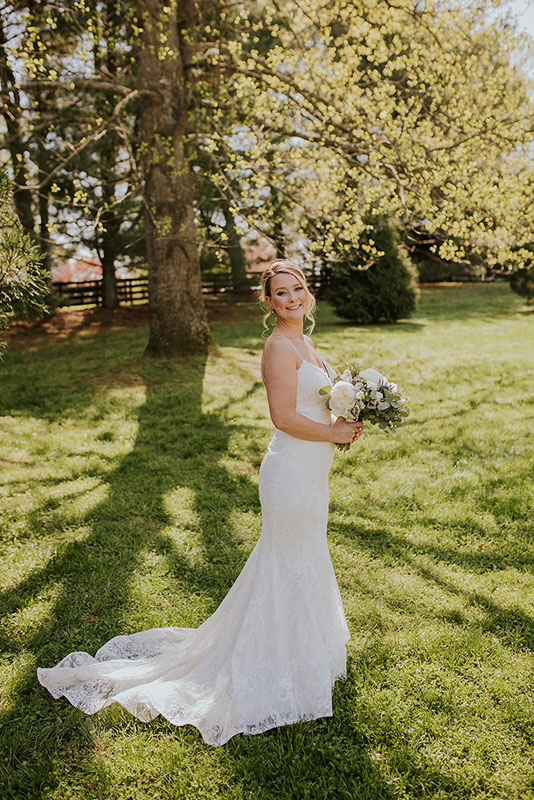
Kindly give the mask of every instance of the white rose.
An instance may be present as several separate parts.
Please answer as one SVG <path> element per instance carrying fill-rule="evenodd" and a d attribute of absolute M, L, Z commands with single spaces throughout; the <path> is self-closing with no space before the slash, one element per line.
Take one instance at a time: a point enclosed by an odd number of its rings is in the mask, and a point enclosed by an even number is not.
<path fill-rule="evenodd" d="M 333 388 L 330 397 L 330 410 L 337 416 L 347 417 L 355 404 L 356 396 L 356 391 L 354 387 L 351 383 L 344 381 L 337 381 Z"/>
<path fill-rule="evenodd" d="M 373 369 L 369 368 L 360 372 L 359 377 L 364 379 L 368 385 L 372 388 L 377 388 L 385 379 L 383 375 L 377 371 Z"/>

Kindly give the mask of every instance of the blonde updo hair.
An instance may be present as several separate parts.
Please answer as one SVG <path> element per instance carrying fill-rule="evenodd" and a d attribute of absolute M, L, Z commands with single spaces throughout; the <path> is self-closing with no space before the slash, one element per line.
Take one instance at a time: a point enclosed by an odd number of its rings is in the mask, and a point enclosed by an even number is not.
<path fill-rule="evenodd" d="M 269 327 L 276 319 L 276 315 L 267 302 L 267 298 L 271 298 L 271 288 L 270 290 L 271 279 L 278 274 L 290 274 L 299 280 L 303 285 L 308 301 L 308 305 L 305 313 L 305 317 L 308 321 L 307 333 L 311 334 L 315 325 L 315 320 L 314 313 L 316 306 L 316 300 L 309 288 L 305 274 L 302 269 L 288 259 L 275 259 L 263 272 L 261 278 L 260 304 L 264 312 L 263 321 L 264 332 L 269 331 Z"/>

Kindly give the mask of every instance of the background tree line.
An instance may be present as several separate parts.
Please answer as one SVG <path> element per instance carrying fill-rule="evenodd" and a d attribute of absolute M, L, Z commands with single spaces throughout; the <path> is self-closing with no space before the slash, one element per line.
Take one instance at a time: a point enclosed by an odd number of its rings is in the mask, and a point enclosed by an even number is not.
<path fill-rule="evenodd" d="M 168 356 L 204 348 L 209 341 L 200 282 L 200 257 L 206 265 L 222 259 L 231 269 L 234 287 L 246 285 L 240 237 L 246 230 L 268 238 L 280 253 L 297 258 L 322 275 L 325 285 L 345 281 L 352 268 L 369 271 L 397 241 L 415 257 L 496 270 L 531 269 L 533 243 L 532 99 L 527 70 L 528 44 L 498 12 L 499 2 L 449 3 L 416 0 L 259 2 L 251 3 L 196 0 L 78 0 L 68 3 L 35 1 L 3 3 L 0 30 L 0 100 L 4 125 L 3 158 L 14 184 L 13 204 L 24 233 L 38 244 L 47 267 L 61 242 L 83 243 L 98 254 L 102 263 L 106 306 L 116 305 L 115 270 L 118 264 L 147 264 L 150 296 L 150 354 Z M 391 230 L 385 245 L 379 244 L 380 230 Z"/>

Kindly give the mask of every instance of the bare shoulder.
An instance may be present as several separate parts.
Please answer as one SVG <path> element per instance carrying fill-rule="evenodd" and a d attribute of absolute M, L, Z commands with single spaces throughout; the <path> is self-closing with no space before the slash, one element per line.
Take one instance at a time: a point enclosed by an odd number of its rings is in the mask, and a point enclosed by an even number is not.
<path fill-rule="evenodd" d="M 274 356 L 286 353 L 294 352 L 291 345 L 285 336 L 272 334 L 265 340 L 264 351 L 265 355 L 269 354 Z"/>
<path fill-rule="evenodd" d="M 277 371 L 281 369 L 285 371 L 289 367 L 293 367 L 297 368 L 297 357 L 296 353 L 289 342 L 282 336 L 278 336 L 274 335 L 269 337 L 265 342 L 263 356 L 263 363 L 264 371 L 268 372 Z"/>

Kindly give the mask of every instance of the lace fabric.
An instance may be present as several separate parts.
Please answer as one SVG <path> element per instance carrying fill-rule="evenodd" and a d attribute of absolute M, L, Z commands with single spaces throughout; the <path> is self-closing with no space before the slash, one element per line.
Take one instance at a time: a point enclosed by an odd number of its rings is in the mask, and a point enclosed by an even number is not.
<path fill-rule="evenodd" d="M 64 697 L 88 715 L 116 702 L 144 722 L 161 715 L 174 725 L 195 725 L 207 744 L 222 745 L 237 733 L 256 734 L 277 726 L 332 715 L 332 684 L 346 673 L 345 645 L 350 637 L 327 545 L 328 473 L 335 449 L 330 443 L 301 440 L 275 429 L 260 468 L 261 535 L 238 578 L 216 611 L 197 628 L 156 628 L 113 638 L 102 646 L 94 657 L 83 651 L 71 652 L 54 667 L 37 669 L 38 680 L 55 698 Z M 329 413 L 317 391 L 325 384 L 325 371 L 312 362 L 303 361 L 298 370 L 297 411 L 319 422 L 329 423 Z"/>

